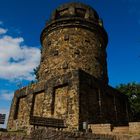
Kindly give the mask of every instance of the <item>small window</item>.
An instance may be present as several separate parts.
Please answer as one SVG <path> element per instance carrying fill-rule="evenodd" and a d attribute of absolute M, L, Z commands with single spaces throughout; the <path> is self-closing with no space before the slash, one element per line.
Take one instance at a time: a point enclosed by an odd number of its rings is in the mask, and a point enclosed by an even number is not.
<path fill-rule="evenodd" d="M 67 41 L 69 40 L 69 35 L 67 34 L 64 35 L 64 40 Z"/>
<path fill-rule="evenodd" d="M 50 56 L 58 56 L 59 52 L 58 54 L 58 50 L 50 50 Z"/>

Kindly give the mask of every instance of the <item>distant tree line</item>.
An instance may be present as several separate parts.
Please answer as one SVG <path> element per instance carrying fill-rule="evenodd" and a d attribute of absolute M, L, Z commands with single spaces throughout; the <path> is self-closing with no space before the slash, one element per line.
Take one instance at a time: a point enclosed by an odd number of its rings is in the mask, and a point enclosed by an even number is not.
<path fill-rule="evenodd" d="M 131 118 L 132 116 L 131 121 L 140 121 L 140 84 L 134 82 L 132 83 L 124 84 L 120 84 L 120 85 L 116 87 L 116 89 L 128 96 L 129 104 L 130 104 L 131 116 Z"/>

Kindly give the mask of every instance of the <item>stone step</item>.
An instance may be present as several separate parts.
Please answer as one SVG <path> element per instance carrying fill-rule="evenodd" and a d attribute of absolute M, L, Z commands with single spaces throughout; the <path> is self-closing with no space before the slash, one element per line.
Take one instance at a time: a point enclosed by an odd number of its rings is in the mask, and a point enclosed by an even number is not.
<path fill-rule="evenodd" d="M 128 133 L 129 131 L 129 127 L 127 126 L 124 126 L 120 127 L 114 127 L 112 131 L 114 133 Z"/>

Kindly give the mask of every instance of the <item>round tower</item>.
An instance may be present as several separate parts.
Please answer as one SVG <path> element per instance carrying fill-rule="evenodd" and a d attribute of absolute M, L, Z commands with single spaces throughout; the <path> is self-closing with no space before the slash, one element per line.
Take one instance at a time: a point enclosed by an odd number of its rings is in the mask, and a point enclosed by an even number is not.
<path fill-rule="evenodd" d="M 61 6 L 56 9 L 53 13 L 50 19 L 47 23 L 46 26 L 42 32 L 41 37 L 41 42 L 42 46 L 40 67 L 38 73 L 38 80 L 47 80 L 58 75 L 62 75 L 67 72 L 70 72 L 71 70 L 80 69 L 88 73 L 96 78 L 100 80 L 105 84 L 108 84 L 107 66 L 106 57 L 107 57 L 106 52 L 106 48 L 108 40 L 107 34 L 103 27 L 103 24 L 95 10 L 89 6 L 79 3 L 69 3 Z"/>

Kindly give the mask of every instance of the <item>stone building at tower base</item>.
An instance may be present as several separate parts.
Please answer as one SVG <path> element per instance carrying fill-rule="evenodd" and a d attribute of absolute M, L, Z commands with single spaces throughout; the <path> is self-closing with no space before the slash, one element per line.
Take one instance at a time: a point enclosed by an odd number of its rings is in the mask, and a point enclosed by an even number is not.
<path fill-rule="evenodd" d="M 46 81 L 42 81 L 38 83 L 30 85 L 21 89 L 16 91 L 12 102 L 10 114 L 8 124 L 8 129 L 11 130 L 22 129 L 20 130 L 27 129 L 34 126 L 31 121 L 35 118 L 33 117 L 44 118 L 48 119 L 52 117 L 51 125 L 47 124 L 43 125 L 40 121 L 38 124 L 39 126 L 59 128 L 59 124 L 52 124 L 58 119 L 63 120 L 64 128 L 66 130 L 82 130 L 83 122 L 87 122 L 90 128 L 94 124 L 110 124 L 114 126 L 119 125 L 128 125 L 128 114 L 127 109 L 128 105 L 127 102 L 127 98 L 116 90 L 108 86 L 104 87 L 101 82 L 97 80 L 97 79 L 81 70 L 75 70 L 68 73 L 56 77 Z"/>

